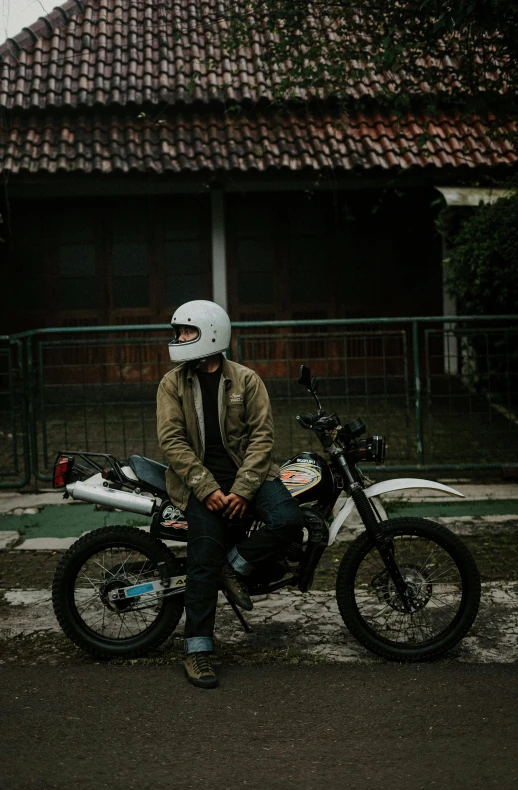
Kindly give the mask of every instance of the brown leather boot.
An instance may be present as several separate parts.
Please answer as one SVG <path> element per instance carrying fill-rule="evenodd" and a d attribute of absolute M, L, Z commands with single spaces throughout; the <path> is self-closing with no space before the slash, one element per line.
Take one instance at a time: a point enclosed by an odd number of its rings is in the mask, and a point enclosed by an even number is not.
<path fill-rule="evenodd" d="M 218 679 L 211 665 L 210 656 L 209 652 L 199 652 L 189 654 L 185 657 L 183 662 L 185 672 L 190 683 L 201 688 L 214 688 L 218 686 Z"/>
<path fill-rule="evenodd" d="M 222 569 L 221 577 L 223 586 L 232 601 L 241 608 L 250 612 L 253 608 L 253 603 L 250 597 L 245 583 L 236 573 L 230 564 L 226 563 Z"/>

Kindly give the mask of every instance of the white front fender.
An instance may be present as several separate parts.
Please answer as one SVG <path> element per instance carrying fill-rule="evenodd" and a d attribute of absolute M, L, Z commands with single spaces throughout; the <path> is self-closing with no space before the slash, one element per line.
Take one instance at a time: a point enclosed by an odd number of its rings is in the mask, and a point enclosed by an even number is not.
<path fill-rule="evenodd" d="M 368 498 L 371 498 L 387 492 L 413 488 L 423 488 L 439 490 L 449 495 L 464 498 L 464 494 L 446 485 L 433 481 L 421 479 L 404 478 L 379 482 L 364 489 L 364 492 Z M 328 545 L 331 545 L 334 541 L 345 520 L 354 507 L 354 502 L 351 496 L 346 501 L 344 505 L 335 517 L 330 527 Z"/>

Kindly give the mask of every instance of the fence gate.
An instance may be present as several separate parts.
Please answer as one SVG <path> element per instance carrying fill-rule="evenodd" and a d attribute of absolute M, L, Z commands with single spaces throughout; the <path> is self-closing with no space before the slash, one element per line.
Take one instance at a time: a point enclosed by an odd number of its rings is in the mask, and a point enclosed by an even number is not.
<path fill-rule="evenodd" d="M 163 457 L 157 442 L 156 421 L 156 392 L 159 381 L 171 368 L 167 344 L 171 333 L 145 327 L 147 332 L 115 330 L 112 326 L 96 331 L 65 330 L 33 337 L 30 366 L 31 390 L 31 435 L 33 474 L 40 480 L 49 480 L 56 453 L 65 449 L 109 453 L 121 458 L 137 453 L 159 460 Z"/>
<path fill-rule="evenodd" d="M 425 329 L 424 338 L 426 361 L 425 396 L 423 400 L 423 432 L 427 463 L 464 465 L 471 468 L 484 465 L 518 464 L 518 327 L 471 325 L 460 322 L 441 329 Z"/>

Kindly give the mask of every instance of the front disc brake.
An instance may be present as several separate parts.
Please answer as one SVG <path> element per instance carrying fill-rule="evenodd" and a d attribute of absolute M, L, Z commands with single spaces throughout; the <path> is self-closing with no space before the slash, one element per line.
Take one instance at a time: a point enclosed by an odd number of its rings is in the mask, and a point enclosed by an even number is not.
<path fill-rule="evenodd" d="M 413 612 L 419 611 L 426 606 L 432 595 L 432 585 L 428 580 L 428 575 L 416 566 L 406 565 L 399 569 L 407 589 L 406 598 Z M 387 570 L 385 570 L 371 579 L 371 586 L 375 589 L 378 600 L 382 603 L 399 612 L 409 613 L 396 587 Z"/>

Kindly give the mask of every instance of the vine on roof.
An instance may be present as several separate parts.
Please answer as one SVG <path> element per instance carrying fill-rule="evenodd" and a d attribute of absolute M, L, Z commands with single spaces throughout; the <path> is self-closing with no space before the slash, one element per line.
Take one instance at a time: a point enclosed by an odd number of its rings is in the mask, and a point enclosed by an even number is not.
<path fill-rule="evenodd" d="M 511 0 L 410 0 L 390 3 L 383 0 L 242 0 L 229 8 L 224 34 L 226 48 L 232 55 L 260 44 L 260 56 L 265 72 L 269 74 L 276 102 L 281 104 L 311 98 L 335 98 L 341 103 L 360 109 L 374 105 L 400 112 L 416 108 L 430 112 L 453 106 L 469 113 L 484 114 L 495 108 L 512 113 L 516 110 L 518 79 L 518 3 Z"/>

